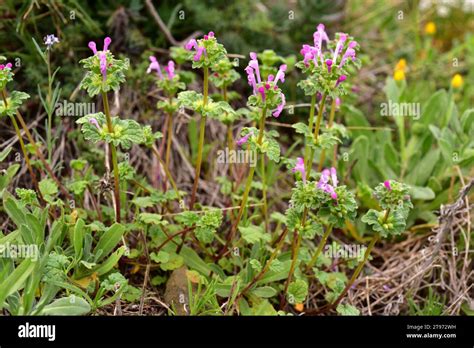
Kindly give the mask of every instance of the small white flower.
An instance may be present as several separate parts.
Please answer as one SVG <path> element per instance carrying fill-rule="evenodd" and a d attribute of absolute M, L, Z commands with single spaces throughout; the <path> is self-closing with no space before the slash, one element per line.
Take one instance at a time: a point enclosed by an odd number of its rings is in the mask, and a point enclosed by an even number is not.
<path fill-rule="evenodd" d="M 44 39 L 45 46 L 46 44 L 47 46 L 48 51 L 55 43 L 59 43 L 59 39 L 53 34 L 49 35 L 47 35 Z"/>

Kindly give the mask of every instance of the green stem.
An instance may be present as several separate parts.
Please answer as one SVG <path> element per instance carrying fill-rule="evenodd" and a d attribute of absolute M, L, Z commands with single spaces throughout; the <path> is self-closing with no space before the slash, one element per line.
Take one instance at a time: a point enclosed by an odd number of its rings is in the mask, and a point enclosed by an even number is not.
<path fill-rule="evenodd" d="M 322 250 L 326 244 L 328 238 L 333 228 L 333 224 L 329 224 L 326 230 L 326 231 L 320 241 L 317 248 L 315 253 L 308 264 L 307 265 L 307 271 L 310 271 L 313 266 L 317 260 Z"/>
<path fill-rule="evenodd" d="M 311 133 L 313 129 L 313 127 L 315 110 L 316 100 L 317 97 L 315 93 L 312 97 L 311 102 L 309 118 L 309 129 Z M 309 168 L 310 157 L 311 151 L 311 147 L 307 144 L 306 143 L 305 154 L 305 168 Z"/>
<path fill-rule="evenodd" d="M 262 156 L 261 161 L 261 165 L 262 185 L 262 190 L 263 208 L 263 212 L 265 224 L 265 231 L 268 231 L 269 222 L 268 219 L 268 215 L 267 194 L 267 187 L 266 183 L 265 166 L 265 156 Z"/>
<path fill-rule="evenodd" d="M 181 201 L 181 197 L 175 181 L 172 176 L 171 173 L 166 165 L 166 164 L 162 159 L 160 155 L 158 150 L 155 145 L 152 145 L 152 150 L 154 154 L 162 166 L 164 170 L 168 180 L 176 193 L 179 202 Z"/>
<path fill-rule="evenodd" d="M 49 111 L 48 112 L 48 119 L 47 138 L 48 156 L 48 160 L 51 164 L 52 154 L 52 114 L 53 106 L 51 105 L 52 97 L 52 83 L 50 57 L 50 52 L 48 49 L 47 54 L 47 59 L 48 81 L 48 87 L 47 102 Z"/>
<path fill-rule="evenodd" d="M 302 238 L 302 235 L 295 229 L 293 238 L 292 259 L 289 272 L 285 284 L 282 297 L 280 303 L 280 308 L 283 308 L 286 302 L 286 296 L 288 289 L 289 285 L 291 282 L 295 270 Z M 303 217 L 301 223 L 301 227 L 305 227 L 308 212 L 308 208 L 306 206 L 303 213 Z"/>
<path fill-rule="evenodd" d="M 167 135 L 167 139 L 165 161 L 166 167 L 169 168 L 170 162 L 170 155 L 172 139 L 173 120 L 172 113 L 169 113 L 168 116 Z"/>
<path fill-rule="evenodd" d="M 331 105 L 331 109 L 328 124 L 328 128 L 331 128 L 333 124 L 335 115 L 336 103 L 336 99 L 334 98 L 333 97 Z M 322 149 L 318 165 L 318 171 L 319 173 L 322 169 L 324 164 L 325 159 L 326 149 Z"/>
<path fill-rule="evenodd" d="M 121 223 L 120 208 L 121 204 L 120 195 L 119 169 L 118 166 L 117 154 L 115 146 L 112 143 L 108 143 L 110 149 L 113 167 L 114 179 L 114 187 L 115 209 L 115 219 L 117 223 Z M 114 131 L 111 117 L 110 112 L 108 98 L 106 92 L 102 92 L 103 103 L 104 107 L 104 112 L 106 117 L 106 121 L 109 133 L 112 135 Z"/>
<path fill-rule="evenodd" d="M 370 254 L 378 239 L 379 239 L 379 235 L 377 233 L 372 239 L 368 247 L 365 252 L 363 261 L 359 263 L 359 264 L 352 276 L 350 280 L 342 292 L 337 299 L 330 307 L 334 307 L 338 305 L 342 299 L 347 293 L 359 275 L 362 269 L 367 261 Z"/>
<path fill-rule="evenodd" d="M 245 210 L 255 171 L 255 166 L 251 166 L 246 182 L 244 192 L 240 206 L 239 212 L 235 221 L 231 228 L 231 229 L 227 237 L 226 243 L 219 253 L 218 258 L 220 258 L 227 249 L 230 242 L 233 238 L 236 232 L 241 219 Z M 259 131 L 259 135 L 257 140 L 257 144 L 260 145 L 262 144 L 267 109 L 265 106 L 262 110 L 262 113 L 260 121 Z M 258 152 L 256 160 L 258 161 Z"/>
<path fill-rule="evenodd" d="M 37 179 L 35 174 L 32 168 L 30 160 L 23 140 L 21 134 L 20 130 L 14 116 L 10 116 L 11 121 L 14 127 L 17 137 L 19 141 L 22 152 L 25 159 L 25 162 L 30 173 L 32 181 L 38 193 L 39 191 L 40 193 L 39 189 Z M 6 108 L 6 101 L 4 101 L 5 105 Z"/>
<path fill-rule="evenodd" d="M 320 104 L 319 108 L 315 127 L 314 132 L 314 141 L 317 141 L 319 136 L 319 132 L 322 118 L 325 102 L 327 95 L 323 94 Z M 306 165 L 307 171 L 307 176 L 309 177 L 311 169 L 313 164 L 313 160 L 314 152 L 313 148 L 310 148 L 310 154 L 308 164 Z"/>
<path fill-rule="evenodd" d="M 206 118 L 205 114 L 201 116 L 200 130 L 200 134 L 199 139 L 197 161 L 196 166 L 195 177 L 189 207 L 191 209 L 193 208 L 196 198 L 196 196 L 199 180 L 201 168 L 203 151 L 205 135 Z M 208 92 L 208 77 L 209 71 L 206 66 L 204 69 L 203 94 L 203 107 L 207 106 Z"/>
<path fill-rule="evenodd" d="M 23 118 L 18 110 L 16 112 L 16 116 L 20 124 L 24 131 L 27 138 L 36 154 L 42 163 L 45 169 L 50 176 L 55 182 L 57 184 L 61 191 L 68 200 L 73 199 L 66 189 L 58 179 L 55 175 L 52 169 L 39 149 L 36 143 Z M 5 107 L 7 104 L 7 97 L 6 90 L 2 88 L 2 97 L 5 103 Z"/>

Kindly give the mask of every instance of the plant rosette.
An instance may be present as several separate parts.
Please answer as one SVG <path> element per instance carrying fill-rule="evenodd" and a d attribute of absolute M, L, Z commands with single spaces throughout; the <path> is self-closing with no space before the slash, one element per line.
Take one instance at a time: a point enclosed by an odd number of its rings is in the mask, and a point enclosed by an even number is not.
<path fill-rule="evenodd" d="M 100 141 L 104 141 L 108 143 L 112 143 L 116 147 L 120 145 L 123 149 L 130 149 L 133 144 L 140 144 L 144 142 L 144 133 L 139 123 L 133 120 L 123 120 L 118 117 L 111 117 L 113 133 L 109 133 L 105 115 L 101 112 L 98 113 L 87 115 L 77 120 L 76 123 L 81 125 L 81 129 L 85 139 L 96 143 Z"/>
<path fill-rule="evenodd" d="M 204 104 L 204 96 L 201 94 L 194 91 L 185 91 L 178 94 L 178 106 L 187 108 L 196 112 L 203 116 L 215 119 L 219 119 L 225 113 L 235 113 L 231 106 L 226 102 L 223 101 L 215 102 L 209 96 L 206 104 Z"/>
<path fill-rule="evenodd" d="M 374 196 L 379 202 L 379 204 L 383 210 L 379 211 L 370 208 L 367 213 L 363 216 L 361 220 L 368 225 L 383 238 L 399 235 L 406 229 L 406 222 L 409 212 L 413 207 L 409 193 L 409 187 L 402 183 L 397 182 L 393 180 L 387 180 L 376 187 L 374 191 Z"/>
<path fill-rule="evenodd" d="M 12 63 L 8 63 L 4 64 L 0 64 L 0 90 L 3 90 L 9 82 L 13 81 L 13 78 L 14 74 L 12 70 Z M 2 56 L 0 56 L 0 58 L 5 58 Z"/>
<path fill-rule="evenodd" d="M 7 102 L 7 106 L 5 106 L 5 102 L 2 100 L 0 100 L 0 117 L 3 116 L 8 116 L 13 117 L 16 113 L 19 108 L 23 103 L 23 101 L 31 97 L 30 96 L 30 95 L 24 92 L 18 91 L 12 91 L 9 96 L 9 97 L 6 98 Z"/>
<path fill-rule="evenodd" d="M 258 153 L 267 155 L 269 159 L 277 163 L 280 161 L 280 147 L 278 142 L 275 138 L 279 136 L 278 132 L 275 130 L 268 131 L 264 131 L 262 139 L 260 145 L 258 142 L 259 134 L 259 130 L 254 127 L 244 127 L 241 132 L 241 138 L 235 143 L 240 147 L 242 147 L 251 151 L 258 151 Z"/>

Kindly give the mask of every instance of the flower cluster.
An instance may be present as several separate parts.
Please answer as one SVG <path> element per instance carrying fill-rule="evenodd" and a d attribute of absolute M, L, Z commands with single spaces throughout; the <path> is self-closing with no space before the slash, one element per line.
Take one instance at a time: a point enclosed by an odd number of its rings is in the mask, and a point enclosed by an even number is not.
<path fill-rule="evenodd" d="M 358 66 L 359 62 L 356 58 L 356 51 L 358 48 L 358 43 L 345 33 L 337 33 L 335 39 L 331 41 L 326 33 L 324 24 L 319 24 L 313 35 L 314 45 L 304 44 L 300 52 L 304 59 L 296 65 L 310 75 L 308 79 L 301 81 L 298 85 L 305 90 L 306 95 L 313 95 L 317 92 L 323 92 L 331 95 L 335 97 L 345 93 L 344 89 L 340 88 L 342 83 L 346 80 L 350 70 L 350 65 Z M 326 50 L 322 49 L 324 44 L 326 45 Z"/>
<path fill-rule="evenodd" d="M 12 71 L 12 63 L 8 63 L 4 64 L 0 64 L 0 89 L 1 89 L 5 88 L 6 84 L 11 81 L 13 80 L 13 75 L 14 75 Z"/>
<path fill-rule="evenodd" d="M 320 179 L 317 185 L 318 188 L 331 195 L 331 198 L 336 199 L 338 198 L 337 194 L 335 190 L 338 184 L 337 174 L 336 170 L 333 166 L 329 171 L 329 169 L 325 169 L 322 171 Z M 332 184 L 331 186 L 330 182 L 331 180 Z"/>
<path fill-rule="evenodd" d="M 277 85 L 279 81 L 284 82 L 285 80 L 285 72 L 287 68 L 286 64 L 281 65 L 276 75 L 269 74 L 267 81 L 263 81 L 261 78 L 257 54 L 251 51 L 250 56 L 251 60 L 245 70 L 247 74 L 248 83 L 253 88 L 253 94 L 249 99 L 249 105 L 264 108 L 271 110 L 274 117 L 279 117 L 286 103 L 285 97 L 281 90 Z"/>
<path fill-rule="evenodd" d="M 120 83 L 125 82 L 125 72 L 129 67 L 129 60 L 127 59 L 121 60 L 115 59 L 111 52 L 108 50 L 112 40 L 109 36 L 104 39 L 103 49 L 99 52 L 97 49 L 96 43 L 92 41 L 87 45 L 92 51 L 94 56 L 81 60 L 81 62 L 88 71 L 81 84 L 82 88 L 86 89 L 91 97 L 96 95 L 101 92 L 107 92 L 111 90 L 118 90 Z"/>
<path fill-rule="evenodd" d="M 298 157 L 294 168 L 292 170 L 293 173 L 298 172 L 301 174 L 303 183 L 306 183 L 306 176 L 304 159 L 302 157 Z"/>
<path fill-rule="evenodd" d="M 152 71 L 156 71 L 160 79 L 164 79 L 160 65 L 157 60 L 155 56 L 151 56 L 149 57 L 150 61 L 150 64 L 147 70 L 148 74 L 152 72 Z M 170 60 L 167 65 L 167 66 L 164 67 L 164 69 L 168 76 L 167 76 L 169 80 L 171 80 L 176 76 L 175 73 L 175 65 L 174 61 Z"/>
<path fill-rule="evenodd" d="M 193 63 L 193 68 L 202 68 L 204 67 L 211 68 L 222 59 L 226 57 L 227 53 L 223 45 L 219 44 L 216 39 L 214 34 L 215 33 L 211 31 L 201 39 L 192 39 L 188 41 L 185 45 L 185 49 L 189 51 L 188 60 L 191 60 Z"/>

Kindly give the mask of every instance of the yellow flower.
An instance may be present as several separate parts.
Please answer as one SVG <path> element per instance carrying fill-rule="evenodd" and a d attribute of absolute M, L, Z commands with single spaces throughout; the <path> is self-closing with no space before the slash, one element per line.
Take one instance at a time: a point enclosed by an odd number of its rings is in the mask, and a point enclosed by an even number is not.
<path fill-rule="evenodd" d="M 299 312 L 302 312 L 304 310 L 304 306 L 303 303 L 296 303 L 294 306 L 295 310 Z"/>
<path fill-rule="evenodd" d="M 435 23 L 430 21 L 430 22 L 427 23 L 424 28 L 425 34 L 430 35 L 434 35 L 436 32 L 436 27 Z"/>
<path fill-rule="evenodd" d="M 394 72 L 394 73 L 393 77 L 395 81 L 400 81 L 405 80 L 405 74 L 403 70 L 397 69 Z"/>
<path fill-rule="evenodd" d="M 455 74 L 452 79 L 451 82 L 451 86 L 456 89 L 462 87 L 463 83 L 464 83 L 462 75 L 458 74 Z"/>
<path fill-rule="evenodd" d="M 399 60 L 395 67 L 395 70 L 402 70 L 404 73 L 406 70 L 407 64 L 406 60 L 402 58 L 402 59 Z"/>

